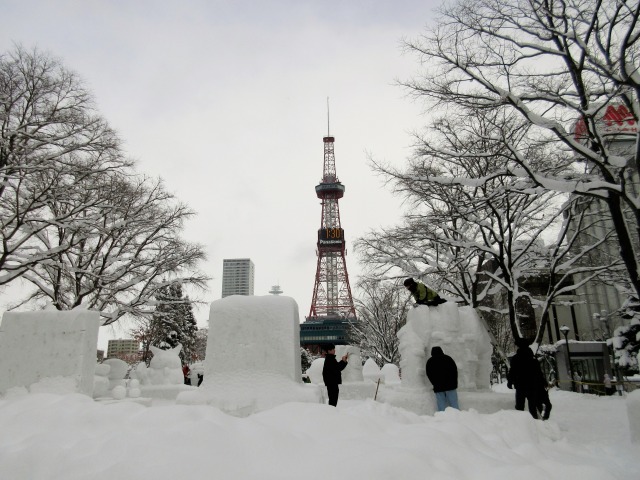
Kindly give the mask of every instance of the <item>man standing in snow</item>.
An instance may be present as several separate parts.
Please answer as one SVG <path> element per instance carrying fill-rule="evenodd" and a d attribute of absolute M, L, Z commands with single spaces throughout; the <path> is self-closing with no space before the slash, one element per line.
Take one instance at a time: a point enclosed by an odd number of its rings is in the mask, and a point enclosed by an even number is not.
<path fill-rule="evenodd" d="M 525 400 L 526 400 L 529 412 L 536 420 L 538 416 L 537 408 L 542 399 L 540 398 L 542 389 L 546 387 L 546 381 L 539 364 L 525 340 L 520 339 L 515 342 L 518 347 L 516 353 L 510 361 L 510 369 L 507 375 L 508 384 L 508 388 L 515 388 L 515 392 L 516 410 L 524 411 Z"/>
<path fill-rule="evenodd" d="M 324 382 L 326 386 L 329 399 L 328 405 L 337 406 L 339 391 L 339 384 L 341 384 L 341 371 L 348 365 L 348 354 L 345 354 L 339 363 L 336 359 L 335 352 L 335 345 L 331 344 L 327 344 L 322 347 L 324 359 L 323 371 L 322 373 Z"/>
<path fill-rule="evenodd" d="M 422 282 L 417 282 L 412 278 L 407 278 L 404 282 L 405 288 L 410 291 L 416 302 L 416 305 L 436 306 L 446 302 L 446 300 L 442 299 L 437 292 L 429 288 Z"/>
<path fill-rule="evenodd" d="M 433 387 L 436 399 L 438 411 L 444 411 L 447 405 L 455 409 L 459 409 L 457 392 L 458 380 L 458 370 L 454 360 L 443 352 L 442 348 L 438 346 L 434 346 L 431 350 L 431 356 L 426 364 L 426 374 Z"/>

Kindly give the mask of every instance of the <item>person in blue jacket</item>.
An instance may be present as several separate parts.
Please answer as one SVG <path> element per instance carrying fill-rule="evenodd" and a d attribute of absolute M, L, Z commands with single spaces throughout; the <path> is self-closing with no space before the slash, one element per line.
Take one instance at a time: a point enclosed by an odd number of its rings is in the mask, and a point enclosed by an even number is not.
<path fill-rule="evenodd" d="M 342 382 L 341 375 L 341 371 L 348 365 L 348 354 L 345 354 L 339 362 L 336 360 L 335 349 L 335 345 L 331 344 L 327 344 L 323 346 L 324 362 L 323 371 L 322 373 L 324 382 L 326 386 L 329 399 L 328 403 L 333 406 L 337 406 L 339 394 L 339 386 Z"/>

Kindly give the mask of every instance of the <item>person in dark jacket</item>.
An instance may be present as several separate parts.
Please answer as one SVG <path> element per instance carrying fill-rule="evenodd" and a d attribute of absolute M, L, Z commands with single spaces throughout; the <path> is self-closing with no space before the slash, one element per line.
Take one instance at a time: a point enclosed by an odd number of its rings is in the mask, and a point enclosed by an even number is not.
<path fill-rule="evenodd" d="M 342 382 L 341 375 L 341 371 L 348 365 L 348 354 L 345 354 L 339 363 L 336 359 L 335 352 L 335 346 L 332 344 L 328 344 L 323 347 L 324 363 L 322 375 L 323 375 L 323 380 L 326 386 L 329 399 L 328 403 L 333 406 L 337 406 L 339 394 L 339 386 Z"/>
<path fill-rule="evenodd" d="M 458 379 L 458 370 L 454 360 L 443 352 L 442 348 L 438 346 L 434 346 L 431 350 L 431 356 L 426 364 L 426 374 L 433 387 L 436 399 L 438 411 L 444 411 L 447 405 L 459 410 L 457 393 Z"/>
<path fill-rule="evenodd" d="M 524 411 L 525 401 L 527 402 L 528 409 L 533 418 L 538 419 L 538 413 L 537 408 L 542 402 L 542 389 L 546 388 L 546 381 L 539 364 L 525 340 L 521 340 L 517 342 L 518 348 L 510 363 L 510 369 L 507 375 L 507 384 L 508 388 L 515 388 L 515 406 L 516 410 Z"/>
<path fill-rule="evenodd" d="M 412 295 L 417 305 L 437 306 L 438 305 L 446 302 L 446 300 L 442 299 L 437 292 L 429 288 L 422 282 L 417 282 L 412 278 L 407 278 L 404 282 L 404 286 Z"/>

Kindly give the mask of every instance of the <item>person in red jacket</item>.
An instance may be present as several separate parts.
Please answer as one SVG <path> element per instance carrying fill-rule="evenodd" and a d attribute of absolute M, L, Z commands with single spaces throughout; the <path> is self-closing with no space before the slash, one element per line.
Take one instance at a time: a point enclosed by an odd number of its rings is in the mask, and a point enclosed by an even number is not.
<path fill-rule="evenodd" d="M 335 352 L 335 345 L 331 344 L 323 346 L 324 363 L 322 375 L 323 375 L 323 380 L 326 386 L 329 399 L 328 403 L 333 406 L 337 406 L 339 391 L 339 384 L 341 384 L 341 371 L 348 365 L 348 354 L 345 354 L 339 363 L 336 359 Z"/>

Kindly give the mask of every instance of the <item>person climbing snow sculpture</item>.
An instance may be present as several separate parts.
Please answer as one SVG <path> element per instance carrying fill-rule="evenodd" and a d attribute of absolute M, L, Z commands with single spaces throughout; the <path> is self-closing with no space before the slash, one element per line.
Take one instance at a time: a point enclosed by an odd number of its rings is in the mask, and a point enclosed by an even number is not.
<path fill-rule="evenodd" d="M 411 294 L 415 300 L 416 306 L 419 305 L 436 306 L 446 302 L 446 300 L 442 299 L 437 292 L 429 288 L 423 283 L 419 281 L 417 282 L 412 278 L 407 278 L 404 282 L 404 286 Z"/>

